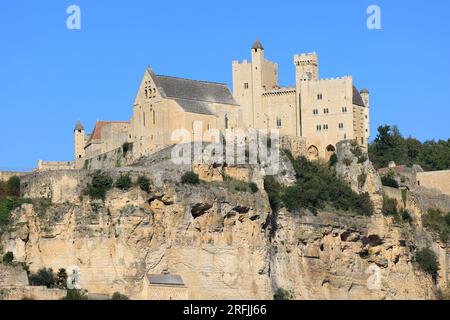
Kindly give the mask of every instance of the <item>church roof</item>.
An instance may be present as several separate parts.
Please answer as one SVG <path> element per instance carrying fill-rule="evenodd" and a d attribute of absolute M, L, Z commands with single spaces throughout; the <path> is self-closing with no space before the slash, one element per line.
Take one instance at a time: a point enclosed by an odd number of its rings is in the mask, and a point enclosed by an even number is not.
<path fill-rule="evenodd" d="M 252 47 L 252 49 L 260 49 L 264 50 L 264 49 L 261 43 L 258 38 L 257 38 L 254 43 Z"/>
<path fill-rule="evenodd" d="M 181 277 L 182 276 L 177 275 L 167 274 L 158 274 L 156 275 L 147 275 L 147 277 L 149 284 L 158 285 L 165 285 L 180 286 L 184 286 L 184 283 Z"/>
<path fill-rule="evenodd" d="M 354 85 L 353 88 L 353 94 L 352 103 L 359 106 L 365 107 L 364 101 L 363 100 L 358 90 Z"/>
<path fill-rule="evenodd" d="M 227 85 L 223 83 L 221 83 L 193 80 L 161 75 L 154 75 L 150 68 L 149 71 L 153 78 L 159 90 L 163 96 L 174 100 L 187 112 L 211 115 L 215 114 L 208 107 L 208 103 L 215 103 L 233 105 L 237 105 Z"/>
<path fill-rule="evenodd" d="M 78 120 L 75 127 L 74 131 L 83 130 L 84 132 L 84 128 L 80 121 Z"/>

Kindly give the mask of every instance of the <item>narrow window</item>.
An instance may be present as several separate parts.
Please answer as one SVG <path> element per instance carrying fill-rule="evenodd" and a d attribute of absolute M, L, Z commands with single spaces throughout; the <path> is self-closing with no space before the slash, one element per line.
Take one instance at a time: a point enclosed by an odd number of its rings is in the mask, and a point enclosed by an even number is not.
<path fill-rule="evenodd" d="M 153 120 L 153 124 L 157 123 L 156 122 L 155 111 L 154 110 L 152 111 L 153 115 L 152 113 Z"/>
<path fill-rule="evenodd" d="M 277 128 L 281 128 L 282 125 L 281 120 L 282 119 L 278 118 L 276 119 L 277 127 Z"/>
<path fill-rule="evenodd" d="M 144 111 L 143 113 L 143 120 L 144 128 L 146 125 L 146 115 Z"/>
<path fill-rule="evenodd" d="M 364 140 L 362 136 L 361 138 L 361 144 L 363 145 L 364 144 Z"/>
<path fill-rule="evenodd" d="M 228 115 L 225 115 L 225 129 L 228 129 L 229 122 Z"/>
<path fill-rule="evenodd" d="M 248 83 L 244 83 L 244 89 L 248 89 L 249 87 Z"/>

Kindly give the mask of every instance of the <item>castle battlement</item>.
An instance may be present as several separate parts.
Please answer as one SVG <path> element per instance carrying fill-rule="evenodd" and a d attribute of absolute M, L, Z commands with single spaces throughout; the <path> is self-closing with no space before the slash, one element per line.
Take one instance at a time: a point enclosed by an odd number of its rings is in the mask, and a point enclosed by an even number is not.
<path fill-rule="evenodd" d="M 324 78 L 322 78 L 317 80 L 317 82 L 323 82 L 332 81 L 347 80 L 349 80 L 347 79 L 352 80 L 352 76 L 343 76 L 341 77 Z"/>

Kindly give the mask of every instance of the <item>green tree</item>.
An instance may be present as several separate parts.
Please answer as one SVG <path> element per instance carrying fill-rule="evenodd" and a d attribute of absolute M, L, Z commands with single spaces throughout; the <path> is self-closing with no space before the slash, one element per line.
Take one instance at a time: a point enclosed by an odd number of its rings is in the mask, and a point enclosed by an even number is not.
<path fill-rule="evenodd" d="M 93 199 L 104 199 L 107 191 L 111 188 L 113 184 L 113 180 L 105 173 L 99 170 L 96 170 L 93 175 L 91 183 L 87 185 L 86 189 L 85 190 L 85 194 L 90 196 Z"/>
<path fill-rule="evenodd" d="M 42 268 L 36 273 L 31 273 L 29 276 L 29 281 L 32 286 L 45 286 L 49 288 L 54 287 L 55 283 L 56 283 L 56 279 L 52 269 L 51 268 L 47 269 L 46 268 Z"/>
<path fill-rule="evenodd" d="M 10 177 L 7 183 L 7 191 L 9 196 L 19 197 L 20 195 L 20 178 L 16 176 Z"/>

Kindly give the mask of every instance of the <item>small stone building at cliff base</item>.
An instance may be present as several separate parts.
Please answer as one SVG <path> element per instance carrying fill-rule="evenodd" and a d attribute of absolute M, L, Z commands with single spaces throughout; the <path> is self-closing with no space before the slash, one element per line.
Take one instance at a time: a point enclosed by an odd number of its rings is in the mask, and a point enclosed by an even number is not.
<path fill-rule="evenodd" d="M 144 281 L 142 295 L 143 300 L 189 300 L 188 289 L 180 275 L 162 274 L 154 274 L 152 275 L 148 275 L 144 277 Z"/>

